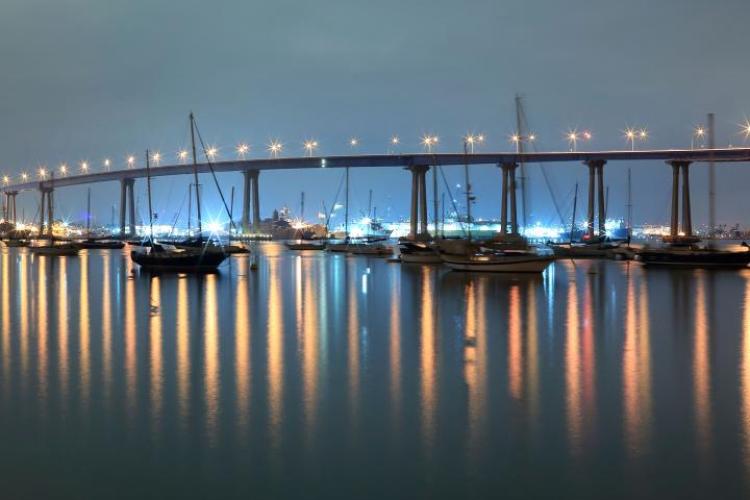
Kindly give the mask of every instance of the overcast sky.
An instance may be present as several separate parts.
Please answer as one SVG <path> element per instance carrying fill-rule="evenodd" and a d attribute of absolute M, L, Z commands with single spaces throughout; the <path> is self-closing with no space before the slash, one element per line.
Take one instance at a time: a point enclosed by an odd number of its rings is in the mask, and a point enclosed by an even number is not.
<path fill-rule="evenodd" d="M 254 148 L 251 157 L 266 156 L 265 145 L 272 137 L 285 143 L 285 154 L 300 155 L 304 138 L 318 139 L 323 154 L 349 153 L 348 138 L 358 136 L 362 152 L 385 153 L 392 133 L 401 137 L 403 151 L 419 150 L 419 137 L 426 131 L 440 136 L 440 151 L 459 151 L 463 134 L 472 131 L 486 134 L 485 150 L 510 150 L 507 137 L 514 129 L 514 94 L 522 93 L 531 130 L 537 133 L 539 150 L 566 150 L 564 135 L 569 128 L 592 129 L 594 140 L 579 149 L 625 148 L 622 131 L 627 126 L 648 127 L 650 140 L 639 147 L 689 147 L 693 127 L 705 122 L 706 112 L 717 113 L 717 144 L 742 144 L 739 126 L 750 112 L 750 70 L 747 37 L 750 3 L 746 0 L 630 0 L 626 2 L 607 0 L 319 0 L 315 1 L 181 0 L 4 0 L 0 12 L 0 171 L 11 174 L 86 160 L 97 168 L 106 156 L 121 166 L 129 153 L 141 156 L 147 147 L 170 158 L 189 141 L 187 115 L 193 109 L 206 140 L 220 147 L 222 158 L 234 158 L 234 145 L 245 140 Z M 340 171 L 261 173 L 261 206 L 264 216 L 285 203 L 297 208 L 300 190 L 306 190 L 309 211 L 334 198 Z M 410 180 L 402 169 L 384 171 L 358 170 L 352 172 L 352 211 L 365 210 L 370 187 L 380 214 L 406 215 Z M 670 170 L 662 162 L 633 164 L 635 222 L 668 220 Z M 721 167 L 718 176 L 720 220 L 728 223 L 748 221 L 750 178 L 741 166 Z M 495 218 L 499 212 L 499 177 L 496 167 L 478 167 L 473 174 L 478 198 L 476 214 Z M 557 218 L 538 166 L 530 167 L 530 209 L 532 220 L 554 222 Z M 574 184 L 585 179 L 585 166 L 549 165 L 552 187 L 567 214 Z M 157 209 L 166 214 L 175 213 L 183 202 L 189 178 L 155 180 Z M 614 217 L 624 213 L 626 164 L 611 164 L 604 173 L 611 192 L 610 212 Z M 76 218 L 83 211 L 85 188 L 65 188 L 56 193 L 57 214 Z M 694 221 L 706 221 L 706 169 L 696 166 L 693 177 Z M 102 184 L 93 189 L 97 218 L 107 220 L 119 186 Z M 218 211 L 218 199 L 206 178 L 206 211 Z M 22 195 L 26 216 L 36 212 L 37 195 Z M 240 174 L 224 174 L 222 185 L 240 187 Z M 460 169 L 448 169 L 452 185 L 460 181 Z M 145 182 L 136 185 L 142 198 Z"/>

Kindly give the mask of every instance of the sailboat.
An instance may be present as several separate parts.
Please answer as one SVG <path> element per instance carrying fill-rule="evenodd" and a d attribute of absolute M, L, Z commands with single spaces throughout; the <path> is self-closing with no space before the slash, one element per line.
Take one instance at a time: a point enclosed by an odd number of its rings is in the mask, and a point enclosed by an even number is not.
<path fill-rule="evenodd" d="M 446 266 L 455 271 L 484 272 L 517 273 L 542 273 L 555 258 L 551 256 L 540 255 L 530 248 L 517 249 L 513 248 L 494 248 L 481 243 L 473 243 L 471 231 L 471 205 L 473 198 L 469 176 L 468 162 L 465 162 L 464 167 L 466 193 L 467 225 L 467 237 L 463 245 L 453 246 L 463 252 L 447 250 L 449 247 L 441 246 L 441 259 Z M 466 142 L 464 148 L 464 155 L 468 154 Z"/>
<path fill-rule="evenodd" d="M 149 222 L 150 227 L 149 240 L 150 244 L 131 251 L 131 259 L 144 270 L 153 271 L 182 272 L 213 272 L 226 258 L 226 253 L 212 250 L 208 246 L 193 248 L 177 248 L 173 246 L 161 244 L 154 240 L 153 231 L 153 218 L 150 175 L 149 154 L 147 149 L 146 154 L 147 188 L 148 192 Z"/>
<path fill-rule="evenodd" d="M 90 225 L 91 221 L 91 189 L 88 187 L 87 196 L 86 227 L 86 240 L 80 241 L 73 243 L 82 249 L 120 249 L 124 247 L 124 242 L 118 241 L 93 238 Z"/>

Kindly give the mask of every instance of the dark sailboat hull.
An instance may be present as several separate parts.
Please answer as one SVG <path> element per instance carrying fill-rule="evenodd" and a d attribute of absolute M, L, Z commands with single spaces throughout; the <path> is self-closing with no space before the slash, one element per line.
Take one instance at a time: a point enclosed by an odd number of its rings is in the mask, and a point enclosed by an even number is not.
<path fill-rule="evenodd" d="M 131 251 L 131 259 L 143 269 L 151 271 L 178 272 L 209 272 L 216 271 L 217 267 L 227 258 L 224 253 L 212 251 L 200 252 L 192 252 L 188 251 L 180 252 L 165 252 L 149 253 L 138 251 Z"/>
<path fill-rule="evenodd" d="M 750 251 L 741 251 L 737 252 L 717 250 L 646 249 L 636 252 L 635 259 L 648 267 L 678 267 L 721 268 L 746 268 L 750 263 Z"/>

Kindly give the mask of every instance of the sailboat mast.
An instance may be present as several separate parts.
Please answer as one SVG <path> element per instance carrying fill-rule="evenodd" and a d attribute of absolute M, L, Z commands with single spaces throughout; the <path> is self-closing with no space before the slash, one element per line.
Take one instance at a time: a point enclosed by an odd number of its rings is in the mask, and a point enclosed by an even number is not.
<path fill-rule="evenodd" d="M 192 112 L 190 114 L 190 126 L 191 138 L 192 154 L 194 170 L 195 191 L 196 199 L 196 206 L 198 221 L 198 233 L 199 237 L 202 236 L 202 223 L 201 210 L 200 195 L 197 163 L 197 159 L 195 139 L 195 133 L 194 116 Z"/>
<path fill-rule="evenodd" d="M 191 228 L 192 210 L 192 188 L 193 184 L 189 183 L 188 203 L 188 207 L 187 226 L 188 236 L 191 232 Z"/>
<path fill-rule="evenodd" d="M 150 168 L 149 151 L 147 148 L 146 153 L 146 162 L 147 184 L 147 188 L 148 206 L 149 212 L 150 240 L 153 245 L 153 217 L 152 204 L 151 187 Z"/>
<path fill-rule="evenodd" d="M 577 205 L 578 183 L 576 183 L 575 190 L 573 209 L 573 213 L 572 215 L 570 235 L 569 240 L 569 244 L 572 246 L 574 236 L 575 226 L 575 221 Z"/>
<path fill-rule="evenodd" d="M 439 204 L 438 195 L 438 183 L 437 179 L 438 171 L 437 173 L 438 167 L 436 166 L 432 166 L 433 173 L 432 177 L 433 181 L 433 211 L 434 231 L 433 238 L 436 239 L 438 238 L 438 213 L 439 209 L 438 202 Z"/>
<path fill-rule="evenodd" d="M 86 227 L 87 237 L 91 236 L 90 235 L 91 210 L 91 190 L 90 186 L 87 190 L 87 200 L 86 223 Z"/>
<path fill-rule="evenodd" d="M 517 142 L 517 151 L 520 155 L 524 153 L 524 140 L 526 139 L 522 125 L 522 100 L 521 96 L 517 94 L 515 97 L 516 124 Z M 525 229 L 527 222 L 527 199 L 526 182 L 525 163 L 522 159 L 520 162 L 520 169 L 521 173 L 520 178 L 520 183 L 522 203 L 522 224 Z"/>
<path fill-rule="evenodd" d="M 716 203 L 715 196 L 715 163 L 712 153 L 709 160 L 709 239 L 708 245 L 711 246 L 712 244 L 711 240 L 714 238 L 716 221 L 715 216 L 715 207 Z M 708 139 L 708 146 L 711 151 L 713 151 L 715 147 L 715 118 L 713 113 L 709 113 L 707 117 Z"/>
<path fill-rule="evenodd" d="M 345 176 L 345 234 L 345 238 L 348 239 L 349 235 L 349 167 L 346 167 Z"/>
<path fill-rule="evenodd" d="M 464 155 L 465 159 L 464 166 L 465 181 L 466 201 L 467 229 L 467 237 L 469 243 L 472 239 L 471 226 L 471 187 L 469 177 L 469 169 L 467 155 L 468 154 L 466 141 L 464 143 Z"/>

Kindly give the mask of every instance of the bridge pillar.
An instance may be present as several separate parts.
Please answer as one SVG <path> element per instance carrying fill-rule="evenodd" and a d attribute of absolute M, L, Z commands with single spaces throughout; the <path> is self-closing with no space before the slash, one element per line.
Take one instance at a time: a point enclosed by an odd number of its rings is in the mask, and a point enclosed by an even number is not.
<path fill-rule="evenodd" d="M 126 178 L 121 180 L 120 209 L 120 237 L 131 237 L 135 236 L 135 209 L 134 188 L 135 178 Z"/>
<path fill-rule="evenodd" d="M 251 225 L 251 217 L 252 219 L 252 232 L 257 233 L 260 227 L 259 200 L 259 188 L 258 183 L 260 170 L 247 170 L 243 172 L 243 192 L 242 215 L 242 232 L 245 234 L 250 233 Z"/>
<path fill-rule="evenodd" d="M 18 191 L 11 191 L 6 193 L 6 220 L 14 225 L 17 223 L 16 198 Z"/>
<path fill-rule="evenodd" d="M 588 239 L 593 239 L 595 234 L 595 218 L 598 214 L 598 236 L 602 237 L 606 234 L 605 224 L 606 220 L 604 191 L 603 170 L 606 160 L 590 160 L 585 162 L 589 169 L 588 201 L 587 208 L 587 235 Z M 595 216 L 595 201 L 598 201 L 598 212 Z"/>
<path fill-rule="evenodd" d="M 426 174 L 430 167 L 425 165 L 417 165 L 406 168 L 412 172 L 412 183 L 411 206 L 409 239 L 428 239 L 430 236 L 428 228 L 427 200 L 426 183 Z"/>
<path fill-rule="evenodd" d="M 501 205 L 501 235 L 505 235 L 510 234 L 514 235 L 518 234 L 516 192 L 516 177 L 515 175 L 518 164 L 512 163 L 504 163 L 500 165 L 502 180 Z M 510 201 L 510 210 L 508 210 L 508 201 Z M 508 212 L 510 212 L 510 221 L 508 218 Z"/>
<path fill-rule="evenodd" d="M 682 160 L 671 160 L 666 163 L 671 164 L 673 171 L 670 234 L 670 240 L 674 241 L 681 239 L 689 240 L 694 238 L 692 228 L 689 176 L 689 166 L 691 162 Z M 680 173 L 682 171 L 682 222 L 681 227 L 683 235 L 679 234 L 680 224 L 679 203 Z"/>
<path fill-rule="evenodd" d="M 40 184 L 39 188 L 41 197 L 40 204 L 40 216 L 38 233 L 38 237 L 42 237 L 44 233 L 45 223 L 45 217 L 46 219 L 46 230 L 48 237 L 52 238 L 52 232 L 54 216 L 53 209 L 53 201 L 52 197 L 53 193 L 53 188 L 45 186 Z"/>

